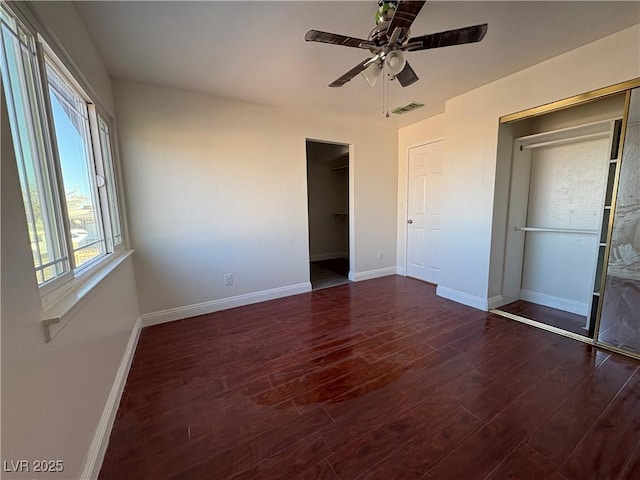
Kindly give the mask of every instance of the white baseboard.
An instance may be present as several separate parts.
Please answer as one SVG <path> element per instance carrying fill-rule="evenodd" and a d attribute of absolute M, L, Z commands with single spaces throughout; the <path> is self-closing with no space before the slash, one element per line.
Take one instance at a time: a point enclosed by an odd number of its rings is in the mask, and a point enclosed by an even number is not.
<path fill-rule="evenodd" d="M 406 272 L 404 267 L 400 266 L 396 266 L 396 274 L 402 276 L 406 276 Z"/>
<path fill-rule="evenodd" d="M 138 341 L 141 328 L 142 318 L 138 317 L 135 322 L 129 339 L 127 344 L 111 390 L 90 446 L 80 478 L 84 480 L 92 480 L 97 479 L 100 471 L 109 442 L 110 436 L 127 378 L 131 366 Z"/>
<path fill-rule="evenodd" d="M 583 316 L 587 315 L 589 311 L 589 304 L 580 302 L 537 292 L 523 289 L 520 292 L 520 299 L 537 304 L 553 308 Z"/>
<path fill-rule="evenodd" d="M 488 300 L 488 310 L 492 309 L 497 308 L 506 304 L 502 295 L 495 295 L 497 296 L 490 297 Z"/>
<path fill-rule="evenodd" d="M 310 255 L 310 262 L 320 261 L 327 260 L 335 259 L 348 258 L 348 252 L 329 252 L 331 253 L 316 254 Z"/>
<path fill-rule="evenodd" d="M 354 281 L 360 281 L 372 279 L 396 274 L 396 267 L 395 266 L 391 267 L 388 267 L 360 272 L 349 272 L 349 280 Z"/>
<path fill-rule="evenodd" d="M 150 326 L 214 312 L 242 306 L 308 292 L 311 291 L 312 287 L 310 281 L 298 284 L 259 291 L 211 301 L 148 313 L 142 314 L 142 327 Z"/>
<path fill-rule="evenodd" d="M 480 297 L 439 285 L 436 287 L 436 294 L 441 297 L 484 311 L 489 311 L 489 299 Z"/>

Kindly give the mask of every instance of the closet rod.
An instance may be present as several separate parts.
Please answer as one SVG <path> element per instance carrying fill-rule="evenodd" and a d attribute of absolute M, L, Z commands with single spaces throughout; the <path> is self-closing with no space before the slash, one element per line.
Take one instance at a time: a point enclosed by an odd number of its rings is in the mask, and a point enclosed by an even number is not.
<path fill-rule="evenodd" d="M 540 232 L 563 233 L 581 234 L 596 235 L 600 233 L 600 232 L 596 230 L 574 229 L 553 228 L 537 227 L 515 227 L 515 231 L 532 232 Z"/>
<path fill-rule="evenodd" d="M 521 145 L 520 150 L 529 149 L 553 145 L 569 143 L 588 139 L 609 137 L 610 132 L 600 132 L 584 135 L 566 138 L 559 139 L 536 143 Z"/>

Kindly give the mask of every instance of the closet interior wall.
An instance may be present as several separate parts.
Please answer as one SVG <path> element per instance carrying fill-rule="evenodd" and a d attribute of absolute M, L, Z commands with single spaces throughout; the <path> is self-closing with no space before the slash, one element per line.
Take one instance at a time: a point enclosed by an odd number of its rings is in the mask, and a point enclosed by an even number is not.
<path fill-rule="evenodd" d="M 583 316 L 584 336 L 594 327 L 592 319 L 597 308 L 597 290 L 602 243 L 601 234 L 603 222 L 608 221 L 606 204 L 612 182 L 610 153 L 615 143 L 617 121 L 623 116 L 625 95 L 619 94 L 583 105 L 520 121 L 521 125 L 510 125 L 508 131 L 520 133 L 512 142 L 509 200 L 502 280 L 502 306 L 520 300 Z"/>

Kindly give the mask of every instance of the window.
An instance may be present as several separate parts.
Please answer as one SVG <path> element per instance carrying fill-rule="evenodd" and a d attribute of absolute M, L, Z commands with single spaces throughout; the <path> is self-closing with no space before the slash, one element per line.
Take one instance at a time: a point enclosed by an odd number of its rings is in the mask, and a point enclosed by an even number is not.
<path fill-rule="evenodd" d="M 35 43 L 32 35 L 4 8 L 0 8 L 2 27 L 2 76 L 24 204 L 37 279 L 39 284 L 43 284 L 70 271 L 64 238 L 61 226 L 56 186 L 53 180 L 50 156 L 45 153 L 45 146 L 43 118 L 43 106 L 40 100 Z"/>
<path fill-rule="evenodd" d="M 0 6 L 2 26 L 2 79 L 6 98 L 35 267 L 38 284 L 48 290 L 87 271 L 123 243 L 109 125 L 105 117 L 46 45 L 47 54 L 36 48 L 35 34 L 3 2 Z"/>
<path fill-rule="evenodd" d="M 80 267 L 106 254 L 106 242 L 102 223 L 97 183 L 98 179 L 92 149 L 89 127 L 89 117 L 87 104 L 80 95 L 55 69 L 48 58 L 46 68 L 52 116 L 64 190 L 67 218 L 70 231 L 75 267 Z"/>

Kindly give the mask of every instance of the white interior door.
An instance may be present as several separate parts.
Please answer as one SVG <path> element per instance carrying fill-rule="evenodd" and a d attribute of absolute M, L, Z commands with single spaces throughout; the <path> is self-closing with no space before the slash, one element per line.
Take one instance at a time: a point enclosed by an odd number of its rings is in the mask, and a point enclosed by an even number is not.
<path fill-rule="evenodd" d="M 409 149 L 407 220 L 407 248 L 406 271 L 407 275 L 418 279 L 437 284 L 440 272 L 439 261 L 441 234 L 441 190 L 443 161 L 442 157 L 443 147 L 443 142 L 440 141 Z"/>

